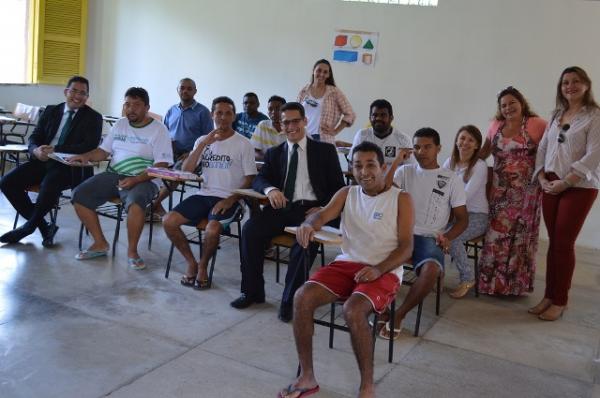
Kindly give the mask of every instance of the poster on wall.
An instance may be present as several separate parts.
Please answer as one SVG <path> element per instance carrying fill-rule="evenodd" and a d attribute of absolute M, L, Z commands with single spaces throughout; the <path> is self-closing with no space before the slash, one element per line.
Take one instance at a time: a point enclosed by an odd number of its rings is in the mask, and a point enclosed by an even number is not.
<path fill-rule="evenodd" d="M 370 32 L 351 30 L 339 29 L 335 31 L 333 43 L 333 61 L 374 67 L 379 34 L 378 32 Z"/>

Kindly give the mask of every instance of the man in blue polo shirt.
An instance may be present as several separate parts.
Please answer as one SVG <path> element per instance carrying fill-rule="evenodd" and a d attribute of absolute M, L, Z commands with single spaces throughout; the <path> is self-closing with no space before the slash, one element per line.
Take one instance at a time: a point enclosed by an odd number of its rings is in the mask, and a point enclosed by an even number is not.
<path fill-rule="evenodd" d="M 177 90 L 180 98 L 180 103 L 174 105 L 168 110 L 164 119 L 164 123 L 169 131 L 173 147 L 174 160 L 176 169 L 180 169 L 183 161 L 192 149 L 197 139 L 202 136 L 207 134 L 214 129 L 212 118 L 208 108 L 193 99 L 197 91 L 195 82 L 190 78 L 184 78 L 180 80 Z M 160 216 L 165 215 L 165 210 L 162 206 L 161 202 L 168 197 L 168 190 L 163 186 L 155 203 L 154 213 Z"/>

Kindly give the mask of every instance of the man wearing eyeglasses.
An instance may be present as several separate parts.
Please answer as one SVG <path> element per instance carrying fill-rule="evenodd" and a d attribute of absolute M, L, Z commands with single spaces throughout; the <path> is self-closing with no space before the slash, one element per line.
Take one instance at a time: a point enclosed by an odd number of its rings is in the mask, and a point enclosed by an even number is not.
<path fill-rule="evenodd" d="M 266 150 L 263 165 L 253 183 L 253 189 L 268 196 L 269 204 L 264 209 L 251 217 L 244 226 L 242 233 L 241 296 L 231 303 L 232 307 L 240 309 L 265 301 L 264 280 L 263 275 L 264 249 L 273 237 L 283 233 L 285 226 L 296 226 L 303 222 L 306 216 L 326 205 L 332 197 L 344 184 L 343 176 L 336 151 L 334 146 L 308 139 L 305 130 L 307 123 L 303 106 L 296 102 L 289 102 L 281 108 L 282 115 L 281 126 L 286 135 L 286 142 Z M 304 250 L 296 243 L 290 250 L 290 260 L 279 315 L 280 320 L 288 323 L 292 318 L 294 293 L 305 280 L 304 269 Z M 310 249 L 311 265 L 316 255 L 317 245 L 311 244 Z"/>
<path fill-rule="evenodd" d="M 54 224 L 49 224 L 44 218 L 57 201 L 62 191 L 75 185 L 80 181 L 75 181 L 80 174 L 74 171 L 68 166 L 50 159 L 48 155 L 53 152 L 80 154 L 97 147 L 101 137 L 102 125 L 102 115 L 86 105 L 89 94 L 89 82 L 85 77 L 73 76 L 69 80 L 64 91 L 66 101 L 60 104 L 47 106 L 37 125 L 29 139 L 29 154 L 31 160 L 14 169 L 1 180 L 0 188 L 17 212 L 28 221 L 21 226 L 0 236 L 0 243 L 16 243 L 39 228 L 43 238 L 42 245 L 51 248 L 58 226 Z M 39 192 L 36 202 L 32 202 L 26 191 L 28 187 L 39 185 Z"/>

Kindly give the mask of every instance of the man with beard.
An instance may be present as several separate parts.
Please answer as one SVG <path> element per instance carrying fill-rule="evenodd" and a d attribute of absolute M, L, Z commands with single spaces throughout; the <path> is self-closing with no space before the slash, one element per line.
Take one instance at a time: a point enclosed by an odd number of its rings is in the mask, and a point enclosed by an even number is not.
<path fill-rule="evenodd" d="M 99 147 L 89 152 L 71 157 L 68 161 L 85 163 L 104 160 L 111 156 L 111 162 L 106 171 L 94 176 L 78 186 L 73 193 L 72 200 L 76 213 L 93 238 L 93 243 L 89 248 L 78 253 L 75 257 L 80 261 L 107 255 L 110 246 L 102 231 L 95 209 L 100 205 L 111 199 L 120 198 L 127 213 L 128 247 L 128 264 L 133 269 L 140 270 L 145 268 L 145 263 L 139 255 L 137 247 L 144 224 L 145 209 L 158 193 L 158 187 L 147 174 L 146 169 L 151 166 L 158 167 L 166 167 L 172 163 L 173 155 L 168 132 L 165 126 L 148 115 L 149 106 L 149 96 L 145 89 L 138 87 L 132 87 L 127 90 L 123 107 L 125 117 L 117 121 Z"/>
<path fill-rule="evenodd" d="M 392 106 L 386 99 L 378 99 L 373 101 L 370 107 L 370 122 L 372 127 L 359 130 L 356 134 L 353 140 L 353 148 L 365 141 L 372 142 L 379 146 L 383 152 L 386 165 L 391 166 L 394 160 L 401 154 L 400 158 L 406 161 L 410 155 L 412 148 L 412 142 L 409 136 L 402 133 L 390 124 L 394 120 Z"/>

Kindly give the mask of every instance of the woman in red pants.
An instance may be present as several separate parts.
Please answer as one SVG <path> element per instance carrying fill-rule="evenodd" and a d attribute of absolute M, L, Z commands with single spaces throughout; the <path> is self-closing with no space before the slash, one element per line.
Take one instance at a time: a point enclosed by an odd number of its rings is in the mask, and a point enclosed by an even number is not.
<path fill-rule="evenodd" d="M 597 197 L 600 184 L 600 108 L 593 98 L 591 80 L 583 69 L 575 66 L 564 69 L 557 84 L 556 107 L 552 119 L 539 145 L 536 161 L 536 170 L 539 170 L 538 179 L 543 190 L 542 213 L 548 230 L 549 240 L 545 295 L 541 302 L 529 309 L 530 313 L 537 315 L 542 320 L 553 321 L 561 317 L 567 303 L 569 290 L 575 265 L 574 244 L 588 213 Z"/>

